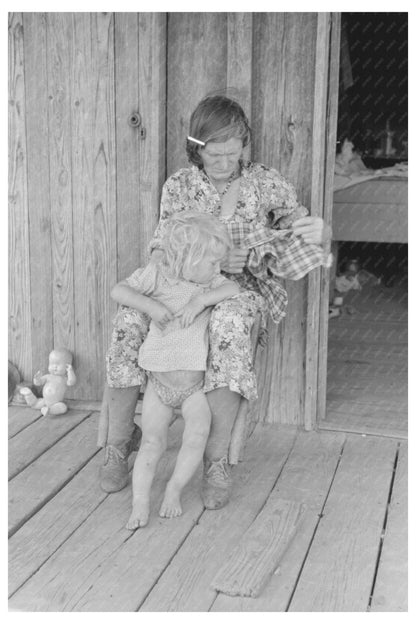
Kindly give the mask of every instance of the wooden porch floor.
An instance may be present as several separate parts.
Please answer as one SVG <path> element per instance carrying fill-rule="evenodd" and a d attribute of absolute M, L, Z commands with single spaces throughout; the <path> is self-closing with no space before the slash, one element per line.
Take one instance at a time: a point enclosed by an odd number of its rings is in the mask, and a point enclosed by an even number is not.
<path fill-rule="evenodd" d="M 9 407 L 9 533 L 9 609 L 15 611 L 181 612 L 304 611 L 407 611 L 407 442 L 403 440 L 326 431 L 309 432 L 273 425 L 257 425 L 247 444 L 245 459 L 234 471 L 235 485 L 231 503 L 221 511 L 204 511 L 198 492 L 201 475 L 199 471 L 183 495 L 184 516 L 170 520 L 158 518 L 157 512 L 166 481 L 172 468 L 182 431 L 181 419 L 171 427 L 169 449 L 158 470 L 153 490 L 151 519 L 148 527 L 132 533 L 124 528 L 130 509 L 131 487 L 109 496 L 99 488 L 97 474 L 103 452 L 95 447 L 98 412 L 75 409 L 53 420 L 41 417 L 27 407 Z M 210 589 L 211 581 L 236 544 L 244 541 L 244 534 L 264 507 L 282 498 L 307 504 L 306 514 L 274 575 L 259 598 L 233 598 Z"/>

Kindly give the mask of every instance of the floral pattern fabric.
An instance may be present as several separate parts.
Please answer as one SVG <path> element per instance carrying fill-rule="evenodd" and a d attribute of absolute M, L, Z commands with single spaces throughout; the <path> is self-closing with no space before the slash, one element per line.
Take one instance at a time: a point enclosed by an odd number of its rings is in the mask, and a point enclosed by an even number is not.
<path fill-rule="evenodd" d="M 305 215 L 306 209 L 298 203 L 294 187 L 282 177 L 279 172 L 256 163 L 241 163 L 241 171 L 239 197 L 236 209 L 232 216 L 221 216 L 221 197 L 204 172 L 195 166 L 179 170 L 166 181 L 162 191 L 160 220 L 150 245 L 150 250 L 160 248 L 166 220 L 176 212 L 192 210 L 211 213 L 228 225 L 233 222 L 250 224 L 253 228 L 267 226 L 279 229 L 279 219 L 285 216 L 285 228 L 289 221 Z M 257 398 L 257 388 L 252 359 L 251 328 L 258 313 L 264 318 L 267 311 L 266 302 L 259 292 L 256 281 L 245 272 L 237 276 L 226 274 L 228 278 L 236 279 L 244 290 L 238 295 L 217 305 L 211 315 L 209 330 L 209 341 L 210 345 L 204 391 L 226 386 L 250 400 Z M 150 320 L 148 316 L 130 308 L 121 306 L 114 320 L 110 346 L 107 356 L 107 382 L 110 387 L 128 387 L 136 385 L 145 386 L 146 376 L 138 364 L 138 351 L 148 331 Z"/>

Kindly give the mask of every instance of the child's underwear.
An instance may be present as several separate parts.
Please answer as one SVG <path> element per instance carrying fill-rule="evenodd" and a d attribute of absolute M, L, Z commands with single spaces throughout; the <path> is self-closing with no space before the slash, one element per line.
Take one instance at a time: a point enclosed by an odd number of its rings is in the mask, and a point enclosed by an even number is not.
<path fill-rule="evenodd" d="M 204 378 L 189 388 L 185 389 L 175 389 L 165 385 L 150 371 L 146 371 L 146 373 L 161 401 L 166 405 L 175 408 L 180 407 L 185 400 L 187 398 L 199 390 L 204 386 Z"/>

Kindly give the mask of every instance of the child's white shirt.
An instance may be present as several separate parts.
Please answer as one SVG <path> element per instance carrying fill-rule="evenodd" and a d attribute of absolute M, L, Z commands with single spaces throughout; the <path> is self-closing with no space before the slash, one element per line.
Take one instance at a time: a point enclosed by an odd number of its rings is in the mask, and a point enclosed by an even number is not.
<path fill-rule="evenodd" d="M 208 350 L 208 327 L 210 315 L 212 308 L 208 307 L 196 317 L 192 324 L 185 328 L 180 327 L 179 319 L 170 320 L 164 330 L 159 329 L 152 320 L 148 334 L 139 350 L 139 364 L 143 369 L 156 372 L 184 370 L 201 371 L 206 369 Z M 170 277 L 160 266 L 151 263 L 144 268 L 137 269 L 127 280 L 127 284 L 142 294 L 150 297 L 164 304 L 174 314 L 183 307 L 195 296 L 218 287 L 229 281 L 219 273 L 207 284 L 199 284 Z"/>

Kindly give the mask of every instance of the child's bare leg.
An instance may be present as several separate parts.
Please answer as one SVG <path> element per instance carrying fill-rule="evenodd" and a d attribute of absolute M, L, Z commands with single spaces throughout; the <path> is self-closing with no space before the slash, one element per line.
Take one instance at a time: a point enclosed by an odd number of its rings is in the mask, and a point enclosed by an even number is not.
<path fill-rule="evenodd" d="M 210 428 L 211 414 L 205 394 L 201 390 L 196 392 L 185 400 L 182 406 L 182 413 L 185 421 L 185 425 L 181 447 L 179 451 L 173 474 L 167 485 L 160 511 L 160 516 L 168 518 L 179 516 L 182 512 L 180 496 L 184 487 L 192 477 L 202 459 Z"/>
<path fill-rule="evenodd" d="M 172 415 L 172 408 L 163 404 L 150 381 L 147 384 L 143 400 L 142 419 L 142 439 L 140 448 L 135 461 L 133 472 L 133 499 L 131 515 L 126 525 L 127 529 L 134 530 L 147 524 L 149 516 L 149 503 L 151 486 L 158 462 L 167 445 L 167 434 Z"/>

